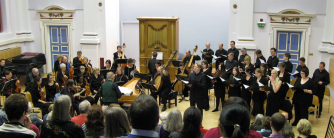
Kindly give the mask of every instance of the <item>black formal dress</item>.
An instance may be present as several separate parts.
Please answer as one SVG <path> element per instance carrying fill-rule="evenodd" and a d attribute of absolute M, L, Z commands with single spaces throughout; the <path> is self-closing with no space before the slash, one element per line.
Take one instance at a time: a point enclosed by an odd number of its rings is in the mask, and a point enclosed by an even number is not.
<path fill-rule="evenodd" d="M 46 95 L 46 101 L 52 101 L 50 102 L 54 101 L 55 95 L 57 93 L 57 89 L 55 83 L 57 82 L 54 81 L 52 85 L 47 84 L 45 85 Z"/>
<path fill-rule="evenodd" d="M 202 107 L 206 110 L 209 110 L 210 106 L 209 105 L 209 95 L 208 97 L 209 88 L 213 87 L 212 86 L 211 79 L 208 77 L 207 78 L 207 74 L 209 76 L 212 76 L 212 72 L 211 68 L 209 68 L 205 71 L 204 72 L 202 68 L 201 73 L 202 71 L 205 76 L 206 76 L 206 90 L 204 91 L 206 91 L 204 99 L 204 107 Z"/>
<path fill-rule="evenodd" d="M 294 86 L 295 87 L 301 88 L 302 89 L 297 89 L 294 93 L 293 99 L 293 103 L 295 107 L 295 119 L 294 124 L 296 124 L 298 123 L 300 119 L 308 119 L 308 112 L 309 106 L 312 106 L 313 94 L 316 94 L 317 90 L 316 86 L 312 79 L 310 78 L 303 84 L 301 84 L 301 79 L 303 78 L 298 78 L 295 83 Z M 312 94 L 306 93 L 302 90 L 305 89 L 312 90 Z"/>
<path fill-rule="evenodd" d="M 227 55 L 227 51 L 224 49 L 220 50 L 219 48 L 217 51 L 216 49 L 215 56 L 219 57 L 220 55 L 222 57 L 222 55 Z M 219 64 L 225 61 L 226 60 L 226 56 L 225 58 L 220 58 L 222 59 L 216 60 L 216 69 L 218 69 Z"/>
<path fill-rule="evenodd" d="M 41 88 L 38 88 L 37 86 L 34 86 L 30 91 L 30 92 L 32 98 L 32 102 L 34 106 L 34 107 L 38 107 L 42 110 L 42 114 L 43 116 L 48 113 L 48 109 L 51 103 L 46 103 L 44 104 L 40 102 L 38 102 L 39 98 L 40 100 L 41 98 L 40 94 Z"/>
<path fill-rule="evenodd" d="M 251 91 L 250 91 L 246 89 L 245 89 L 244 85 L 240 85 L 242 86 L 242 88 L 241 92 L 240 97 L 246 101 L 249 107 L 250 107 L 250 103 L 251 101 L 252 95 Z M 252 86 L 254 82 L 254 81 L 256 78 L 251 75 L 251 76 L 247 81 L 247 75 L 245 75 L 242 79 L 243 84 L 247 85 L 248 86 Z"/>
<path fill-rule="evenodd" d="M 185 85 L 185 87 L 182 92 L 182 95 L 184 95 L 184 97 L 188 97 L 188 93 L 189 89 L 188 85 Z M 177 74 L 183 73 L 182 72 L 179 67 L 178 70 Z M 189 74 L 187 70 L 184 70 L 184 74 L 188 74 L 187 75 Z"/>
<path fill-rule="evenodd" d="M 206 87 L 206 76 L 201 72 L 200 71 L 197 75 L 195 71 L 194 73 L 191 73 L 188 79 L 189 82 L 193 82 L 191 81 L 195 80 L 199 83 L 193 84 L 190 88 L 190 106 L 195 106 L 196 103 L 198 109 L 200 110 L 202 115 L 203 115 L 203 111 L 204 99 L 206 92 L 205 93 Z"/>
<path fill-rule="evenodd" d="M 68 71 L 65 71 L 65 73 L 64 74 L 61 71 L 60 72 L 58 72 L 58 74 L 57 74 L 57 80 L 56 81 L 57 81 L 58 85 L 62 86 L 63 85 L 63 80 L 62 80 L 64 77 L 65 74 L 67 77 L 69 77 L 69 72 Z M 64 85 L 66 85 L 65 83 Z M 68 79 L 70 79 L 68 78 Z M 66 83 L 66 82 L 65 82 Z"/>
<path fill-rule="evenodd" d="M 283 62 L 286 66 L 285 67 L 285 71 L 289 73 L 292 73 L 293 67 L 292 63 L 289 61 L 285 62 Z"/>
<path fill-rule="evenodd" d="M 280 97 L 280 101 L 286 100 L 285 99 L 286 95 L 288 90 L 289 90 L 289 85 L 288 87 L 287 83 L 290 83 L 290 76 L 291 76 L 286 70 L 283 75 L 283 77 L 279 77 L 279 78 L 282 82 L 282 84 L 280 88 L 281 92 L 279 96 Z M 278 77 L 280 74 L 280 70 L 278 73 Z"/>
<path fill-rule="evenodd" d="M 220 79 L 216 79 L 218 80 L 214 82 L 214 92 L 216 99 L 216 108 L 214 109 L 218 109 L 219 105 L 219 102 L 221 102 L 222 106 L 223 107 L 225 100 L 225 94 L 226 90 L 225 88 L 226 86 L 224 82 L 223 83 Z M 227 78 L 225 75 L 224 77 L 225 73 L 223 70 L 221 73 L 217 74 L 218 75 L 214 77 L 222 77 L 223 79 L 227 79 Z"/>
<path fill-rule="evenodd" d="M 261 57 L 257 57 L 256 60 L 255 64 L 255 68 L 260 68 L 261 64 L 261 63 L 260 59 L 264 60 L 265 63 L 266 61 L 266 60 L 262 55 Z"/>
<path fill-rule="evenodd" d="M 96 77 L 95 75 L 91 75 L 90 78 L 89 82 L 90 84 L 90 88 L 93 96 L 94 94 L 95 96 L 94 90 L 98 91 L 100 89 L 102 80 L 103 80 L 101 76 L 99 75 Z"/>
<path fill-rule="evenodd" d="M 303 68 L 309 69 L 308 68 L 305 64 L 304 66 L 298 65 L 296 69 L 297 72 L 298 70 L 299 74 L 296 75 L 297 78 L 301 77 L 300 73 Z"/>
<path fill-rule="evenodd" d="M 252 97 L 254 104 L 252 112 L 252 115 L 255 116 L 258 114 L 264 114 L 264 109 L 263 107 L 265 99 L 267 99 L 267 95 L 265 91 L 261 91 L 259 90 L 260 88 L 258 84 L 258 81 L 259 82 L 263 84 L 264 86 L 268 86 L 268 81 L 266 77 L 267 76 L 263 76 L 259 81 L 258 80 L 257 78 L 254 78 L 253 85 L 253 97 Z"/>
<path fill-rule="evenodd" d="M 233 75 L 232 74 L 229 78 L 230 81 L 233 82 L 234 86 L 229 85 L 229 89 L 228 92 L 229 97 L 240 97 L 241 91 L 240 87 L 240 83 L 234 79 Z M 240 76 L 234 76 L 237 78 L 241 79 Z"/>
<path fill-rule="evenodd" d="M 279 112 L 279 111 L 282 101 L 280 98 L 280 94 L 281 96 L 283 92 L 282 89 L 282 85 L 280 88 L 277 92 L 278 93 L 275 93 L 272 86 L 271 81 L 269 82 L 270 84 L 270 93 L 268 95 L 266 111 L 266 116 L 272 116 L 274 113 Z"/>
<path fill-rule="evenodd" d="M 161 79 L 163 83 L 160 90 L 159 95 L 160 98 L 158 99 L 161 99 L 163 105 L 164 104 L 166 106 L 167 101 L 169 93 L 171 92 L 172 86 L 170 78 L 170 75 L 167 73 L 166 75 L 162 74 L 161 77 Z"/>
<path fill-rule="evenodd" d="M 203 54 L 202 55 L 202 59 L 207 61 L 209 64 L 212 63 L 213 56 L 211 54 L 214 54 L 214 51 L 211 49 L 207 50 L 209 49 L 204 49 L 203 52 L 208 53 L 212 53 L 210 54 L 208 55 L 210 56 L 207 56 Z"/>
<path fill-rule="evenodd" d="M 313 80 L 316 85 L 317 89 L 317 91 L 316 95 L 318 96 L 319 100 L 319 113 L 321 116 L 322 108 L 322 103 L 324 95 L 326 84 L 327 86 L 330 82 L 329 74 L 325 69 L 322 71 L 321 71 L 318 69 L 316 69 L 313 74 L 312 80 Z M 319 81 L 321 81 L 324 83 L 321 85 L 319 85 Z"/>
<path fill-rule="evenodd" d="M 131 71 L 135 70 L 136 69 L 136 65 L 135 67 L 134 63 L 132 68 L 129 68 L 127 65 L 124 70 L 124 75 L 128 77 L 128 80 L 130 80 L 134 77 L 131 76 Z"/>
<path fill-rule="evenodd" d="M 234 55 L 234 60 L 238 61 L 239 53 L 239 49 L 238 51 L 235 47 L 234 49 L 230 48 L 230 50 L 229 48 L 227 53 L 233 53 Z"/>

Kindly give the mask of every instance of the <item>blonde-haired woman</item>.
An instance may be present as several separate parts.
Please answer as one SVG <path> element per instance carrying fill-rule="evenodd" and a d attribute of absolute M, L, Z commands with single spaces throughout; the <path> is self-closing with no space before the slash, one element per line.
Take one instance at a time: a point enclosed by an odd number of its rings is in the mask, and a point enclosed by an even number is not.
<path fill-rule="evenodd" d="M 99 68 L 93 68 L 92 73 L 92 74 L 89 78 L 90 87 L 92 94 L 93 95 L 97 94 L 98 91 L 101 86 L 101 82 L 104 81 L 99 73 Z M 99 96 L 95 96 L 95 102 L 96 104 L 98 97 L 99 99 Z"/>
<path fill-rule="evenodd" d="M 254 71 L 254 66 L 255 65 L 251 64 L 251 57 L 247 55 L 246 57 L 245 55 L 244 61 L 245 65 L 244 63 L 241 69 L 243 70 L 241 71 L 246 71 L 246 68 L 250 67 L 251 71 L 252 74 Z"/>
<path fill-rule="evenodd" d="M 300 135 L 296 138 L 317 138 L 317 136 L 313 135 L 311 135 L 312 130 L 312 126 L 310 122 L 306 119 L 302 119 L 298 122 L 297 126 L 297 130 L 299 134 Z"/>
<path fill-rule="evenodd" d="M 279 108 L 281 103 L 279 95 L 282 93 L 280 89 L 282 84 L 282 81 L 279 79 L 277 70 L 273 69 L 271 72 L 271 76 L 269 81 L 268 82 L 268 87 L 270 87 L 271 88 L 269 93 L 268 95 L 266 111 L 266 116 L 272 116 L 274 113 L 279 112 Z"/>

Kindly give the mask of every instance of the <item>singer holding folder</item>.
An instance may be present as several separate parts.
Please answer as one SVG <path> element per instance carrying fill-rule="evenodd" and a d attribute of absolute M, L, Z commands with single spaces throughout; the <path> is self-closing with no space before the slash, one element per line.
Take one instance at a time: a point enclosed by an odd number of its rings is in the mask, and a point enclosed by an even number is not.
<path fill-rule="evenodd" d="M 266 111 L 266 116 L 272 116 L 274 113 L 279 112 L 279 109 L 282 101 L 280 101 L 280 97 L 279 96 L 282 92 L 281 88 L 282 84 L 282 81 L 279 79 L 277 70 L 275 69 L 274 68 L 271 72 L 270 80 L 268 82 L 268 87 L 270 87 L 270 91 L 268 95 Z"/>
<path fill-rule="evenodd" d="M 211 112 L 215 112 L 219 110 L 218 109 L 220 101 L 221 101 L 222 107 L 225 101 L 225 83 L 221 81 L 219 77 L 220 77 L 224 79 L 227 79 L 227 77 L 223 75 L 225 75 L 225 70 L 224 63 L 220 63 L 218 66 L 218 70 L 215 73 L 214 77 L 218 77 L 216 80 L 212 80 L 214 84 L 214 94 L 216 98 L 216 108 Z"/>
<path fill-rule="evenodd" d="M 196 103 L 198 109 L 200 110 L 202 115 L 203 115 L 204 98 L 206 93 L 205 91 L 206 89 L 206 76 L 201 72 L 200 71 L 202 67 L 201 63 L 195 63 L 194 70 L 194 72 L 190 74 L 190 75 L 188 79 L 189 84 L 188 85 L 190 88 L 190 106 L 195 106 Z M 194 85 L 194 82 L 198 82 L 196 83 Z"/>
<path fill-rule="evenodd" d="M 264 89 L 265 88 L 260 88 L 259 85 L 260 83 L 264 85 L 264 86 L 268 85 L 268 81 L 266 77 L 263 73 L 261 69 L 259 69 L 259 68 L 255 70 L 255 74 L 256 78 L 255 77 L 254 82 L 253 87 L 254 85 L 253 93 L 253 97 L 252 97 L 254 104 L 252 112 L 252 115 L 255 116 L 258 114 L 264 114 L 264 110 L 263 106 L 264 102 L 267 97 L 267 95 Z"/>

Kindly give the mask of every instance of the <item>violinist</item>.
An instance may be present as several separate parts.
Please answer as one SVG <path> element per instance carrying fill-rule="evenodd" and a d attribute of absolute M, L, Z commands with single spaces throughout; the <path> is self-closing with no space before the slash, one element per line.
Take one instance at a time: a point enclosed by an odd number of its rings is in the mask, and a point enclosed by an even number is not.
<path fill-rule="evenodd" d="M 55 81 L 54 82 L 54 77 L 51 73 L 47 75 L 47 78 L 48 82 L 45 86 L 46 94 L 46 101 L 48 101 L 53 102 L 54 101 L 55 95 L 56 93 L 60 93 L 60 88 L 59 84 Z"/>
<path fill-rule="evenodd" d="M 77 57 L 73 58 L 73 65 L 77 64 L 81 64 L 82 62 L 81 63 L 82 59 L 82 52 L 81 51 L 77 51 Z M 81 60 L 81 61 L 80 62 L 80 60 Z"/>
<path fill-rule="evenodd" d="M 84 76 L 82 75 L 77 76 L 77 79 L 78 77 L 76 85 L 77 89 L 77 93 L 80 93 L 80 96 L 76 97 L 75 100 L 77 103 L 81 103 L 82 101 L 87 100 L 92 104 L 90 105 L 94 104 L 94 98 L 88 95 L 86 95 L 85 91 L 86 91 L 85 87 L 86 83 L 84 80 Z"/>
<path fill-rule="evenodd" d="M 0 87 L 2 90 L 5 85 L 5 83 L 11 80 L 12 80 L 12 72 L 8 71 L 7 71 L 3 74 L 5 74 L 5 80 L 4 78 L 2 83 L 1 81 L 1 85 Z M 15 91 L 15 87 L 11 88 L 6 91 L 2 91 L 1 93 L 3 93 L 1 94 L 7 97 L 14 93 L 18 93 Z M 17 80 L 17 84 L 18 83 L 21 81 Z"/>
<path fill-rule="evenodd" d="M 115 82 L 120 82 L 120 81 L 124 83 L 126 83 L 128 81 L 126 77 L 122 74 L 122 68 L 120 67 L 118 67 L 116 73 L 117 73 L 116 77 Z"/>
<path fill-rule="evenodd" d="M 86 68 L 84 66 L 80 66 L 80 72 L 76 75 L 77 77 L 80 76 L 85 76 L 84 79 L 85 81 L 85 78 L 89 79 L 89 77 L 87 78 Z"/>
<path fill-rule="evenodd" d="M 127 79 L 130 80 L 132 79 L 132 77 L 130 73 L 132 72 L 130 71 L 136 70 L 136 67 L 134 63 L 134 59 L 130 58 L 129 58 L 127 63 L 129 64 L 125 67 L 124 71 L 124 75 L 126 75 Z"/>
<path fill-rule="evenodd" d="M 87 68 L 91 68 L 92 69 L 93 67 L 91 63 L 90 62 L 87 57 L 84 57 L 83 59 L 83 63 L 86 69 Z M 91 70 L 91 71 L 92 71 L 93 70 Z"/>
<path fill-rule="evenodd" d="M 54 62 L 54 66 L 52 67 L 54 67 L 54 71 L 57 72 L 61 69 L 60 68 L 59 66 L 62 62 L 62 55 L 58 54 L 56 58 L 58 59 Z"/>
<path fill-rule="evenodd" d="M 92 93 L 92 95 L 95 95 L 97 93 L 101 86 L 101 82 L 103 82 L 106 80 L 102 79 L 102 78 L 100 74 L 99 73 L 99 68 L 94 68 L 92 72 L 93 74 L 88 78 L 90 78 L 88 83 L 90 83 L 90 89 Z M 96 96 L 98 97 L 95 97 L 95 102 L 97 102 L 97 99 L 100 97 Z"/>
<path fill-rule="evenodd" d="M 63 63 L 61 64 L 60 65 L 60 72 L 58 72 L 57 76 L 57 80 L 58 84 L 62 87 L 65 85 L 69 75 L 69 73 L 66 69 L 66 65 Z"/>
<path fill-rule="evenodd" d="M 34 85 L 30 91 L 31 96 L 32 98 L 32 102 L 34 106 L 34 107 L 38 107 L 42 110 L 42 114 L 43 116 L 48 113 L 48 109 L 51 103 L 50 102 L 46 102 L 45 99 L 46 99 L 45 94 L 42 93 L 45 93 L 41 86 L 42 82 L 42 78 L 38 76 L 39 77 L 36 77 L 34 81 Z"/>

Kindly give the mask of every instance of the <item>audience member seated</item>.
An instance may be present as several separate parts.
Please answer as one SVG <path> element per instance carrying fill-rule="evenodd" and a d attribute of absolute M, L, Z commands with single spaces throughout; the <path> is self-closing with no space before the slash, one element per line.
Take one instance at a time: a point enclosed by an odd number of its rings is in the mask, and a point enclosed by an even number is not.
<path fill-rule="evenodd" d="M 29 112 L 27 116 L 29 117 L 32 122 L 32 124 L 38 127 L 39 129 L 40 127 L 43 123 L 43 119 L 42 121 L 36 113 L 32 113 L 32 109 L 30 101 L 28 105 L 29 107 Z"/>
<path fill-rule="evenodd" d="M 182 123 L 182 117 L 181 112 L 177 109 L 173 109 L 168 115 L 166 121 L 166 122 L 160 129 L 160 135 L 159 133 L 160 138 L 168 138 L 171 133 L 179 131 L 182 127 L 183 126 Z"/>
<path fill-rule="evenodd" d="M 160 137 L 160 130 L 162 127 L 162 126 L 166 124 L 166 121 L 168 114 L 167 112 L 162 112 L 161 114 L 160 112 L 160 117 L 159 117 L 161 121 L 160 125 L 159 123 L 156 130 L 156 131 L 159 135 Z"/>
<path fill-rule="evenodd" d="M 34 138 L 37 136 L 35 132 L 31 130 L 30 129 L 31 123 L 32 123 L 30 119 L 27 115 L 29 111 L 28 102 L 28 101 L 25 96 L 24 96 L 20 94 L 12 94 L 6 99 L 4 107 L 6 113 L 9 121 L 0 126 L 0 135 L 1 137 L 10 138 Z"/>
<path fill-rule="evenodd" d="M 125 136 L 129 135 L 131 131 L 129 120 L 126 113 L 122 108 L 118 107 L 110 107 L 112 108 L 108 108 L 104 113 L 105 119 L 105 136 L 101 137 L 104 138 L 112 138 L 116 137 Z M 145 130 L 140 130 L 136 132 L 143 131 Z M 141 137 L 139 136 L 131 136 L 134 137 Z M 136 133 L 137 135 L 141 133 Z M 151 131 L 150 133 L 152 133 Z"/>
<path fill-rule="evenodd" d="M 283 134 L 282 134 L 284 130 L 285 125 L 287 120 L 286 119 L 281 113 L 275 113 L 271 116 L 271 120 L 270 125 L 272 130 L 272 134 L 268 137 L 271 138 L 288 138 L 287 136 L 283 136 Z"/>
<path fill-rule="evenodd" d="M 255 121 L 251 124 L 250 129 L 256 131 L 257 131 L 261 130 L 262 126 L 262 120 L 264 116 L 262 115 L 264 114 L 257 114 L 256 118 L 255 116 Z"/>
<path fill-rule="evenodd" d="M 224 103 L 224 107 L 223 108 L 229 105 L 236 104 L 242 105 L 243 106 L 247 108 L 249 112 L 249 107 L 246 101 L 239 97 L 232 97 L 230 98 Z M 216 128 L 212 128 L 205 134 L 204 138 L 220 138 L 221 136 L 220 128 L 218 127 L 214 127 Z M 262 138 L 263 136 L 259 133 L 253 130 L 250 130 L 250 128 L 248 134 L 244 134 L 245 136 L 245 138 Z"/>
<path fill-rule="evenodd" d="M 292 125 L 288 123 L 290 122 L 286 121 L 288 122 L 286 123 L 284 131 L 288 131 L 288 130 L 292 131 Z M 287 113 L 282 113 L 285 117 L 287 119 L 288 121 L 288 116 L 289 117 Z"/>
<path fill-rule="evenodd" d="M 42 119 L 43 121 L 50 120 L 51 120 L 51 116 L 53 108 L 53 104 L 50 104 L 49 108 L 48 109 L 49 113 L 44 115 Z M 48 117 L 49 115 L 49 119 Z"/>
<path fill-rule="evenodd" d="M 4 108 L 2 109 L 0 109 L 0 126 L 3 124 L 8 122 L 7 114 L 6 113 Z"/>
<path fill-rule="evenodd" d="M 310 122 L 309 121 L 305 119 L 301 119 L 298 123 L 297 126 L 297 130 L 299 134 L 300 135 L 296 138 L 317 138 L 317 136 L 313 135 L 311 135 L 312 130 L 312 126 Z"/>
<path fill-rule="evenodd" d="M 85 122 L 82 126 L 82 128 L 84 132 L 87 137 L 94 138 L 102 136 L 104 136 L 104 118 L 101 106 L 97 105 L 93 105 L 89 111 L 87 115 L 87 118 Z"/>
<path fill-rule="evenodd" d="M 184 124 L 182 129 L 180 131 L 171 133 L 169 137 L 172 138 L 203 138 L 204 134 L 201 133 L 200 128 L 202 122 L 202 118 L 201 111 L 197 108 L 193 106 L 191 106 L 185 110 L 183 120 Z"/>
<path fill-rule="evenodd" d="M 159 107 L 157 103 L 153 97 L 146 95 L 142 95 L 135 99 L 131 106 L 130 107 L 129 111 L 131 123 L 133 128 L 131 132 L 128 136 L 123 136 L 120 138 L 138 138 L 151 137 L 158 138 L 159 136 L 157 132 L 156 133 L 156 129 L 159 119 Z"/>
<path fill-rule="evenodd" d="M 85 121 L 87 114 L 89 111 L 91 107 L 91 105 L 89 101 L 87 100 L 82 101 L 79 105 L 79 109 L 81 114 L 74 117 L 72 117 L 71 121 L 75 123 L 80 125 L 81 127 L 85 122 Z"/>
<path fill-rule="evenodd" d="M 46 138 L 50 136 L 57 137 L 63 137 L 80 138 L 85 137 L 85 135 L 80 125 L 71 122 L 70 107 L 71 109 L 71 100 L 69 96 L 67 95 L 62 95 L 55 99 L 52 114 L 51 120 L 47 120 L 43 122 L 42 130 L 41 133 L 41 137 Z"/>
<path fill-rule="evenodd" d="M 271 119 L 272 118 L 267 116 L 263 118 L 262 121 L 262 129 L 260 131 L 256 131 L 258 132 L 264 137 L 269 137 L 272 133 L 271 127 L 270 125 Z"/>
<path fill-rule="evenodd" d="M 284 130 L 283 135 L 291 138 L 295 138 L 295 135 L 293 131 L 291 130 Z"/>
<path fill-rule="evenodd" d="M 38 127 L 36 125 L 32 124 L 31 124 L 29 129 L 35 132 L 36 134 L 36 138 L 40 138 L 40 131 Z"/>

